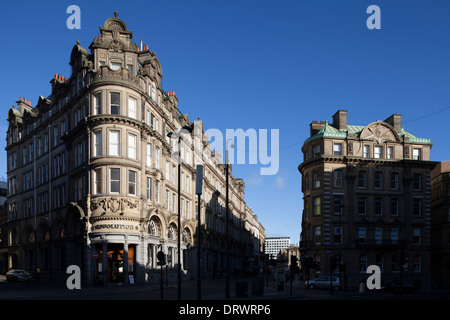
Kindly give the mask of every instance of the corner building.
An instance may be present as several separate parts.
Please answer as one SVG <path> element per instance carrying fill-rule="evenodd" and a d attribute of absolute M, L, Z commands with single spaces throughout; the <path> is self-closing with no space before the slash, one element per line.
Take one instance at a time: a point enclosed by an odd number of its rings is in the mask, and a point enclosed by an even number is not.
<path fill-rule="evenodd" d="M 78 43 L 73 47 L 70 57 L 72 73 L 70 79 L 57 74 L 51 80 L 52 94 L 47 97 L 41 96 L 36 106 L 32 107 L 29 100 L 21 98 L 8 114 L 9 128 L 7 133 L 8 181 L 8 229 L 7 262 L 8 268 L 40 269 L 42 277 L 66 278 L 66 267 L 73 264 L 81 267 L 84 283 L 127 283 L 131 275 L 136 283 L 159 281 L 156 253 L 161 250 L 167 255 L 169 281 L 176 278 L 176 266 L 181 263 L 183 280 L 197 275 L 197 217 L 198 199 L 195 193 L 196 164 L 204 164 L 203 191 L 200 202 L 202 229 L 202 273 L 204 277 L 212 277 L 226 269 L 225 202 L 225 171 L 218 155 L 209 149 L 201 120 L 190 122 L 188 116 L 179 111 L 177 97 L 173 91 L 165 92 L 162 88 L 162 70 L 158 57 L 145 45 L 132 43 L 133 34 L 115 12 L 115 17 L 108 19 L 89 47 L 90 53 Z M 247 258 L 262 252 L 264 229 L 245 202 L 245 182 L 230 175 L 229 198 L 230 209 L 229 236 L 230 274 L 247 268 Z M 183 136 L 182 145 L 166 136 L 170 132 L 178 132 L 185 125 L 194 126 L 194 132 Z M 173 153 L 181 154 L 180 188 L 181 226 L 178 226 L 178 163 Z M 181 261 L 177 261 L 177 228 L 181 228 Z M 194 143 L 201 146 L 202 154 L 195 151 Z"/>
<path fill-rule="evenodd" d="M 365 125 L 347 125 L 347 111 L 339 110 L 333 117 L 332 123 L 325 121 L 313 121 L 310 126 L 310 136 L 304 143 L 302 151 L 305 160 L 298 166 L 301 174 L 304 205 L 300 246 L 302 268 L 305 278 L 313 278 L 321 274 L 327 275 L 331 273 L 340 276 L 343 287 L 358 288 L 360 281 L 365 282 L 368 276 L 366 272 L 368 265 L 379 265 L 381 272 L 381 280 L 384 286 L 400 280 L 414 285 L 418 288 L 430 288 L 431 282 L 430 257 L 431 243 L 431 193 L 430 182 L 431 170 L 437 163 L 430 161 L 431 143 L 429 139 L 420 138 L 403 129 L 401 123 L 401 115 L 395 114 L 383 121 L 379 120 Z"/>
<path fill-rule="evenodd" d="M 431 173 L 432 202 L 431 200 L 432 220 L 432 264 L 433 288 L 448 288 L 450 285 L 450 161 L 444 161 L 438 163 Z"/>

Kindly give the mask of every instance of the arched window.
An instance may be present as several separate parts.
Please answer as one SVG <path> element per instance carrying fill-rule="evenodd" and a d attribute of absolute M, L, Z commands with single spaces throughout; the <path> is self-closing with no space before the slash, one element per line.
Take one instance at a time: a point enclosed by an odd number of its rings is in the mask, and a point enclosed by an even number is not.
<path fill-rule="evenodd" d="M 33 230 L 29 229 L 27 232 L 26 237 L 26 242 L 29 243 L 34 242 L 35 240 L 35 235 Z"/>
<path fill-rule="evenodd" d="M 61 224 L 58 228 L 57 234 L 57 238 L 60 239 L 65 237 L 65 227 L 62 225 Z"/>

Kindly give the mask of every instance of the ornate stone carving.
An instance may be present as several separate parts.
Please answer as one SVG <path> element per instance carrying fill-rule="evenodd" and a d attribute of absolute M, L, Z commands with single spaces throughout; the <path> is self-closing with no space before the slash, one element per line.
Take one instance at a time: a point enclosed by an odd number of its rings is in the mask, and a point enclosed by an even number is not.
<path fill-rule="evenodd" d="M 101 209 L 105 212 L 116 213 L 121 213 L 128 209 L 135 209 L 139 207 L 139 200 L 131 200 L 127 198 L 121 198 L 109 197 L 107 198 L 103 198 L 95 199 L 91 201 L 91 210 L 94 211 Z"/>
<path fill-rule="evenodd" d="M 108 43 L 108 48 L 111 50 L 121 52 L 125 49 L 125 45 L 120 41 L 118 40 L 113 39 L 115 40 L 110 41 L 109 45 Z"/>
<path fill-rule="evenodd" d="M 361 133 L 361 139 L 373 139 L 379 144 L 383 143 L 385 141 L 396 141 L 398 140 L 395 133 L 393 132 L 391 128 L 380 122 L 376 122 L 376 123 L 371 124 L 364 129 Z"/>
<path fill-rule="evenodd" d="M 406 146 L 405 144 L 404 149 L 404 157 L 405 159 L 409 159 L 409 146 Z"/>

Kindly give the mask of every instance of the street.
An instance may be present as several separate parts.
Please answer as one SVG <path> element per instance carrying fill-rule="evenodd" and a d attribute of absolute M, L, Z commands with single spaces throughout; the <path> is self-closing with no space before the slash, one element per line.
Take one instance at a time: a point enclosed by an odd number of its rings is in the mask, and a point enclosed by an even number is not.
<path fill-rule="evenodd" d="M 134 300 L 161 300 L 160 285 L 115 285 L 94 287 L 82 285 L 80 290 L 68 290 L 65 283 L 43 282 L 8 282 L 4 276 L 0 276 L 0 300 Z M 307 289 L 297 280 L 293 281 L 291 294 L 291 286 L 288 280 L 283 291 L 279 291 L 274 280 L 259 277 L 260 284 L 264 281 L 263 292 L 253 292 L 253 286 L 259 278 L 246 278 L 230 279 L 230 300 L 334 300 L 398 300 L 398 295 L 367 290 L 366 292 L 350 291 L 345 292 L 341 290 L 335 291 L 331 294 L 330 290 L 318 289 Z M 225 300 L 225 278 L 212 280 L 203 280 L 201 285 L 202 300 Z M 449 291 L 432 291 L 430 292 L 415 292 L 407 294 L 402 294 L 401 299 L 406 300 L 448 300 L 450 296 Z M 182 282 L 182 300 L 197 300 L 197 280 Z M 163 300 L 177 300 L 177 282 L 170 282 L 163 285 Z M 238 290 L 239 284 L 247 286 L 247 293 L 244 297 Z"/>

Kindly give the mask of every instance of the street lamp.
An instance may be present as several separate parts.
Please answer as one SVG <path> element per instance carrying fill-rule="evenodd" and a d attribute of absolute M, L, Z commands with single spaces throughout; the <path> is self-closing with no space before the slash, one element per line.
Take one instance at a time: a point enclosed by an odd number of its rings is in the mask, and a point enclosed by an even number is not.
<path fill-rule="evenodd" d="M 180 147 L 182 133 L 191 133 L 193 130 L 192 126 L 183 126 L 179 132 L 169 132 L 167 135 L 169 138 L 174 139 L 178 138 L 178 160 L 177 158 L 178 166 L 178 226 L 177 230 L 178 236 L 177 241 L 178 251 L 177 255 L 178 261 L 178 300 L 181 300 L 181 244 L 180 240 L 181 236 L 180 232 L 181 228 L 181 209 L 180 205 L 181 201 L 181 160 L 182 162 L 181 155 L 181 145 Z"/>
<path fill-rule="evenodd" d="M 230 294 L 230 289 L 229 266 L 229 190 L 228 192 L 229 186 L 229 171 L 228 146 L 228 142 L 234 140 L 230 139 L 229 138 L 226 142 L 226 159 L 225 163 L 226 183 L 226 273 L 225 277 L 226 283 L 226 288 L 225 292 L 226 294 L 226 298 L 229 298 Z M 234 144 L 232 143 L 230 148 L 234 148 Z"/>

